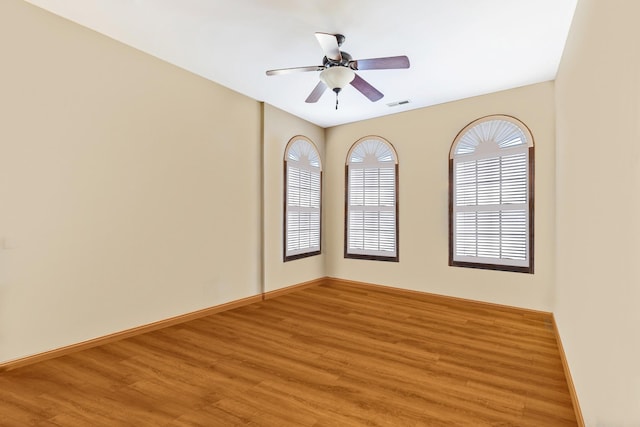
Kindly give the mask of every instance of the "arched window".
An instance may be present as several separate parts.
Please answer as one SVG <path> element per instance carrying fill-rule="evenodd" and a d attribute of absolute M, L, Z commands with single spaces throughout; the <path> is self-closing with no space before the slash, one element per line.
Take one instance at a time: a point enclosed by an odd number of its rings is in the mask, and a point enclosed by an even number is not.
<path fill-rule="evenodd" d="M 285 150 L 284 165 L 284 185 L 285 201 L 284 224 L 284 261 L 288 261 L 319 254 L 321 250 L 321 213 L 322 167 L 320 157 L 316 146 L 308 139 L 302 136 L 296 136 L 289 141 Z"/>
<path fill-rule="evenodd" d="M 394 147 L 387 141 L 379 137 L 370 136 L 361 139 L 354 144 L 347 155 L 346 169 L 345 226 L 345 258 L 369 259 L 389 261 L 398 261 L 398 161 Z"/>
<path fill-rule="evenodd" d="M 534 189 L 534 153 L 533 138 L 528 128 L 520 121 L 510 116 L 494 115 L 481 118 L 471 123 L 461 130 L 453 142 L 450 152 L 449 168 L 450 172 L 449 265 L 467 267 L 533 273 Z"/>

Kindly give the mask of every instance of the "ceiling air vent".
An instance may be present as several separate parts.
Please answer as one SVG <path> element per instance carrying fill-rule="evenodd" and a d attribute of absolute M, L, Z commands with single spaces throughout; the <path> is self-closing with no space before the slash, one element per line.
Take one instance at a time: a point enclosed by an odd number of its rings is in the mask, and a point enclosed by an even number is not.
<path fill-rule="evenodd" d="M 409 100 L 405 100 L 401 101 L 393 102 L 387 104 L 389 108 L 390 107 L 395 107 L 401 105 L 408 104 L 409 102 Z"/>

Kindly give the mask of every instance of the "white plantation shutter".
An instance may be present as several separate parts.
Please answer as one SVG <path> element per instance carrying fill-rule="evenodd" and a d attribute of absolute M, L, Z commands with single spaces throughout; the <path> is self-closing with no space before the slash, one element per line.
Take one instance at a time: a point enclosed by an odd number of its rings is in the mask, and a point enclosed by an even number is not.
<path fill-rule="evenodd" d="M 503 116 L 491 116 L 472 123 L 461 132 L 454 142 L 452 149 L 452 184 L 451 195 L 453 199 L 451 217 L 452 238 L 450 252 L 450 264 L 479 267 L 485 264 L 491 268 L 529 272 L 533 272 L 530 237 L 534 228 L 530 216 L 532 199 L 530 179 L 533 175 L 530 169 L 533 141 L 527 127 L 511 117 Z"/>
<path fill-rule="evenodd" d="M 379 258 L 397 261 L 398 254 L 397 245 L 397 174 L 397 157 L 391 145 L 387 142 L 377 138 L 367 138 L 357 142 L 350 151 L 347 161 L 347 188 L 346 249 L 345 253 L 347 257 Z"/>
<path fill-rule="evenodd" d="M 285 250 L 284 257 L 285 261 L 320 253 L 321 231 L 321 164 L 319 154 L 313 143 L 301 137 L 296 137 L 288 144 L 285 154 L 285 222 L 284 233 Z"/>

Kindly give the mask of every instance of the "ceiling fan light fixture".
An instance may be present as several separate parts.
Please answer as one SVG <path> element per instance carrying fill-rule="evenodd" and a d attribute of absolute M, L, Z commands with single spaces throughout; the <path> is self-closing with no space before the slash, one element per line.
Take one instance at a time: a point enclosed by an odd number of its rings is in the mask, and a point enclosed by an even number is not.
<path fill-rule="evenodd" d="M 321 72 L 319 76 L 320 80 L 331 89 L 334 91 L 338 90 L 339 91 L 354 80 L 355 76 L 355 72 L 351 69 L 347 67 L 341 66 L 336 66 L 325 69 Z"/>

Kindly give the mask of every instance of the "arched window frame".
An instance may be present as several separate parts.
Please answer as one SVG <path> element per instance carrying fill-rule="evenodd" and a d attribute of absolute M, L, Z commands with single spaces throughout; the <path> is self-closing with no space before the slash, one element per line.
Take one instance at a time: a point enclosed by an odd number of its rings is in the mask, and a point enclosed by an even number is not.
<path fill-rule="evenodd" d="M 455 266 L 529 273 L 534 273 L 534 139 L 528 127 L 515 117 L 504 115 L 492 115 L 477 119 L 466 126 L 459 132 L 452 144 L 449 157 L 449 266 Z M 495 189 L 496 181 L 487 179 L 487 169 L 499 176 L 497 183 L 500 190 Z M 478 170 L 485 176 L 485 184 L 481 189 L 478 185 Z M 468 231 L 464 237 L 458 231 L 466 226 Z M 457 185 L 456 176 L 467 186 Z M 466 174 L 462 167 L 475 171 Z M 526 183 L 522 183 L 523 166 Z M 486 202 L 478 203 L 478 198 L 483 198 Z M 522 238 L 525 242 L 523 259 Z M 501 200 L 494 204 L 496 196 Z M 466 201 L 457 202 L 464 197 Z M 496 247 L 496 238 L 500 242 Z M 476 253 L 472 255 L 474 246 Z"/>
<path fill-rule="evenodd" d="M 396 150 L 390 142 L 380 136 L 367 136 L 356 141 L 350 149 L 347 155 L 345 167 L 345 220 L 344 257 L 349 258 L 399 262 L 398 182 L 398 158 Z M 369 204 L 365 202 L 367 198 L 365 188 L 374 189 L 370 186 L 366 186 L 365 174 L 369 171 L 372 181 L 376 181 L 381 177 L 386 180 L 393 179 L 392 185 L 381 186 L 378 181 L 377 189 L 370 193 Z M 365 226 L 367 221 L 365 217 L 367 212 L 373 217 L 377 216 L 377 231 L 371 232 L 369 236 L 369 248 L 365 243 L 367 239 Z M 359 197 L 351 184 L 357 181 L 359 175 L 362 179 L 361 184 L 362 191 Z M 361 225 L 362 233 L 353 232 L 355 223 Z M 361 212 L 362 222 L 358 223 L 357 214 Z M 380 225 L 384 226 L 386 221 L 386 230 L 381 230 Z M 386 217 L 380 221 L 381 213 Z M 379 249 L 372 249 L 375 245 Z"/>
<path fill-rule="evenodd" d="M 284 262 L 321 254 L 322 228 L 322 161 L 316 145 L 307 137 L 297 135 L 290 140 L 285 148 L 284 159 L 284 194 L 283 237 L 283 258 Z"/>

